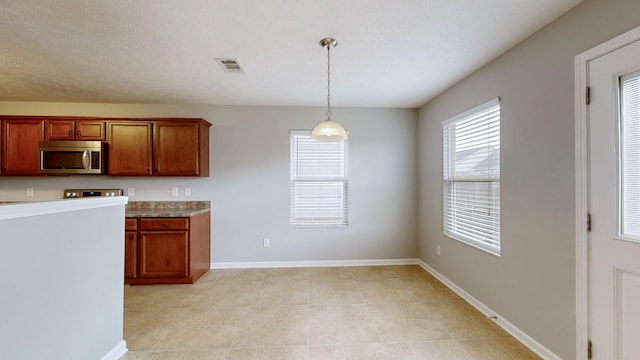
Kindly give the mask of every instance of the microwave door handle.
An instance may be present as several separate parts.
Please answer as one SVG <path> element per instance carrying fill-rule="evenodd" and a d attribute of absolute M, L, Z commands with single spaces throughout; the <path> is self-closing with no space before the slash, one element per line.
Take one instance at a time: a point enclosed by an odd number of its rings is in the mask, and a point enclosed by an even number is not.
<path fill-rule="evenodd" d="M 83 166 L 85 170 L 90 170 L 90 153 L 88 150 L 84 150 L 86 151 L 83 151 L 82 160 Z"/>

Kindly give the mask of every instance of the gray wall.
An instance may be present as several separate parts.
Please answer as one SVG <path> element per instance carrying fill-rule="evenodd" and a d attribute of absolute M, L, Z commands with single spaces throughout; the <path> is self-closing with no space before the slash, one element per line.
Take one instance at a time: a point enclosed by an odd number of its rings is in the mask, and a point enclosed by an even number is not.
<path fill-rule="evenodd" d="M 419 253 L 421 259 L 564 359 L 575 358 L 574 229 L 574 170 L 573 56 L 639 25 L 640 2 L 636 0 L 586 0 L 579 6 L 421 108 L 417 116 L 415 110 L 393 109 L 336 109 L 335 118 L 351 131 L 349 160 L 351 226 L 346 229 L 295 229 L 288 226 L 288 130 L 310 128 L 325 116 L 322 108 L 233 107 L 208 106 L 22 103 L 0 103 L 0 114 L 29 114 L 111 116 L 170 116 L 203 117 L 212 122 L 211 177 L 203 179 L 173 178 L 16 178 L 0 177 L 0 199 L 24 199 L 24 188 L 33 187 L 38 198 L 56 198 L 64 187 L 135 187 L 136 195 L 129 200 L 212 200 L 212 261 L 223 262 L 280 261 L 409 258 Z M 442 208 L 441 121 L 496 96 L 502 97 L 502 257 L 488 255 L 442 236 Z M 170 187 L 192 188 L 192 197 L 170 198 Z M 272 248 L 261 248 L 262 237 L 272 238 Z M 435 245 L 442 246 L 442 257 L 435 256 Z"/>
<path fill-rule="evenodd" d="M 120 199 L 118 205 L 94 205 L 78 210 L 62 210 L 55 203 L 20 205 L 2 205 L 1 210 L 12 217 L 17 213 L 33 213 L 34 208 L 44 209 L 45 214 L 41 215 L 0 220 L 0 274 L 0 287 L 2 291 L 0 298 L 0 336 L 2 359 L 103 359 L 118 346 L 123 350 L 123 282 L 124 250 L 122 244 L 113 240 L 123 238 L 124 228 L 123 221 L 125 199 Z M 22 210 L 11 210 L 18 207 Z"/>
<path fill-rule="evenodd" d="M 419 112 L 419 258 L 562 358 L 575 359 L 575 274 L 574 227 L 574 56 L 639 25 L 640 0 L 587 0 L 576 8 L 421 108 Z M 496 257 L 444 237 L 442 232 L 442 158 L 441 121 L 496 96 L 501 96 L 502 159 L 501 164 L 502 257 Z M 435 247 L 441 245 L 441 257 L 436 256 Z"/>
<path fill-rule="evenodd" d="M 113 187 L 126 189 L 133 187 L 136 193 L 129 201 L 152 200 L 208 200 L 212 202 L 212 262 L 240 262 L 397 259 L 417 258 L 417 109 L 334 109 L 334 117 L 350 131 L 349 148 L 349 198 L 350 224 L 348 228 L 292 228 L 289 224 L 289 129 L 310 129 L 325 117 L 325 109 L 309 107 L 235 107 L 196 105 L 148 105 L 0 102 L 0 114 L 136 117 L 201 117 L 211 122 L 211 176 L 207 178 L 165 178 L 86 176 L 56 177 L 0 177 L 0 200 L 59 199 L 64 188 Z M 271 248 L 262 248 L 262 237 L 271 237 Z M 171 197 L 170 187 L 180 187 L 180 197 Z M 34 187 L 34 198 L 25 198 L 26 187 Z M 184 197 L 184 187 L 191 188 L 191 198 Z"/>

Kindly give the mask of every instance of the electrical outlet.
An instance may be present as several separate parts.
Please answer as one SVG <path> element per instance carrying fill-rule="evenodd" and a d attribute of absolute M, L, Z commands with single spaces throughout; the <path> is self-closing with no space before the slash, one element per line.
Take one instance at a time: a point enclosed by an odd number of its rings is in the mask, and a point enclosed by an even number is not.
<path fill-rule="evenodd" d="M 191 192 L 190 188 L 186 187 L 184 189 L 184 196 L 187 197 L 191 196 Z"/>
<path fill-rule="evenodd" d="M 270 238 L 263 238 L 263 247 L 270 247 Z"/>
<path fill-rule="evenodd" d="M 179 191 L 178 187 L 172 187 L 171 190 L 171 195 L 172 197 L 176 197 L 179 196 Z"/>
<path fill-rule="evenodd" d="M 437 245 L 436 248 L 436 252 L 437 256 L 441 256 L 441 250 L 439 245 Z"/>
<path fill-rule="evenodd" d="M 29 197 L 33 197 L 34 195 L 34 189 L 32 188 L 26 188 L 26 196 Z"/>
<path fill-rule="evenodd" d="M 135 195 L 135 191 L 133 187 L 130 187 L 129 189 L 128 187 L 127 194 L 130 198 L 131 197 Z"/>

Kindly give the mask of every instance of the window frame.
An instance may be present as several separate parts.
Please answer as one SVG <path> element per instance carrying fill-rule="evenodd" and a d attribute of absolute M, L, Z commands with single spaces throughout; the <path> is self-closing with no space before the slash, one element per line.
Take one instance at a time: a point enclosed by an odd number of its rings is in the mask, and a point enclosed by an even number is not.
<path fill-rule="evenodd" d="M 500 98 L 497 97 L 466 111 L 442 121 L 443 139 L 443 185 L 443 235 L 447 237 L 479 249 L 493 255 L 500 256 L 501 252 L 500 205 L 500 152 L 501 136 L 500 132 L 501 114 Z M 466 121 L 470 122 L 474 119 L 486 120 L 487 126 L 493 126 L 491 130 L 487 130 L 486 144 L 475 148 L 484 150 L 485 155 L 489 162 L 486 173 L 475 171 L 472 166 L 465 175 L 457 175 L 455 157 L 457 144 L 454 132 L 457 124 L 462 124 Z M 483 158 L 479 150 L 465 158 L 466 160 L 475 156 L 477 164 L 481 163 L 476 159 Z M 474 205 L 462 204 L 472 196 Z M 497 169 L 490 159 L 497 155 Z M 478 215 L 480 209 L 486 209 L 487 215 Z M 497 148 L 490 146 L 495 144 L 495 134 L 497 130 Z M 484 201 L 479 205 L 475 205 L 477 197 Z M 497 106 L 497 115 L 490 116 Z M 465 216 L 454 216 L 465 212 Z"/>
<path fill-rule="evenodd" d="M 615 164 L 616 168 L 615 172 L 616 176 L 616 202 L 615 219 L 617 226 L 615 238 L 622 240 L 634 242 L 640 242 L 640 237 L 638 233 L 638 226 L 627 226 L 625 219 L 629 217 L 628 212 L 637 215 L 637 210 L 632 211 L 628 211 L 626 207 L 635 208 L 627 198 L 626 194 L 627 190 L 634 193 L 633 199 L 635 199 L 640 190 L 636 183 L 635 188 L 628 187 L 625 180 L 629 178 L 635 179 L 635 176 L 628 176 L 627 171 L 632 170 L 637 171 L 633 175 L 637 174 L 638 168 L 634 160 L 628 162 L 626 154 L 635 146 L 627 146 L 627 140 L 628 132 L 633 131 L 637 133 L 638 127 L 632 127 L 628 130 L 626 125 L 632 125 L 627 122 L 627 97 L 624 95 L 635 95 L 636 102 L 639 96 L 637 82 L 640 81 L 640 71 L 634 72 L 620 76 L 618 80 L 618 109 L 616 129 L 616 160 Z M 625 86 L 628 81 L 633 81 L 636 83 L 632 94 L 626 94 L 625 90 Z M 635 159 L 635 156 L 630 155 L 629 158 Z"/>
<path fill-rule="evenodd" d="M 300 176 L 296 170 L 300 161 L 297 150 L 296 137 L 302 137 L 306 140 L 313 141 L 315 146 L 326 146 L 335 145 L 334 142 L 324 142 L 311 139 L 311 130 L 290 130 L 290 225 L 294 227 L 349 227 L 348 202 L 348 140 L 341 141 L 343 147 L 342 152 L 342 175 L 332 175 Z M 314 218 L 304 218 L 299 216 L 299 209 L 297 205 L 300 203 L 296 190 L 301 189 L 296 185 L 303 184 L 311 184 L 315 183 L 325 183 L 331 191 L 330 187 L 340 183 L 341 187 L 341 201 L 335 203 L 341 203 L 341 207 L 338 211 L 342 216 L 324 216 L 319 215 Z M 322 207 L 322 203 L 316 203 L 320 212 L 326 211 Z M 335 211 L 330 209 L 330 204 L 328 212 Z"/>

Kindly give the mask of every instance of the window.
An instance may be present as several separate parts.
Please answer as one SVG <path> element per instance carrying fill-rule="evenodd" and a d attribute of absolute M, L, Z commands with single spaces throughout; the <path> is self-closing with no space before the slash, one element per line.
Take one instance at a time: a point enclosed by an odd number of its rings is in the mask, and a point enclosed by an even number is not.
<path fill-rule="evenodd" d="M 500 100 L 497 98 L 444 121 L 443 126 L 443 173 L 444 235 L 484 250 L 496 255 L 500 254 Z"/>
<path fill-rule="evenodd" d="M 327 142 L 317 141 L 310 138 L 311 131 L 291 131 L 290 136 L 291 166 L 291 224 L 298 226 L 348 226 L 348 209 L 347 154 L 347 141 Z"/>
<path fill-rule="evenodd" d="M 634 241 L 640 241 L 640 196 L 640 72 L 627 75 L 621 78 L 620 99 L 619 148 L 619 164 L 620 168 L 619 175 L 619 210 L 621 215 L 619 219 L 620 225 L 620 234 L 623 238 Z"/>

